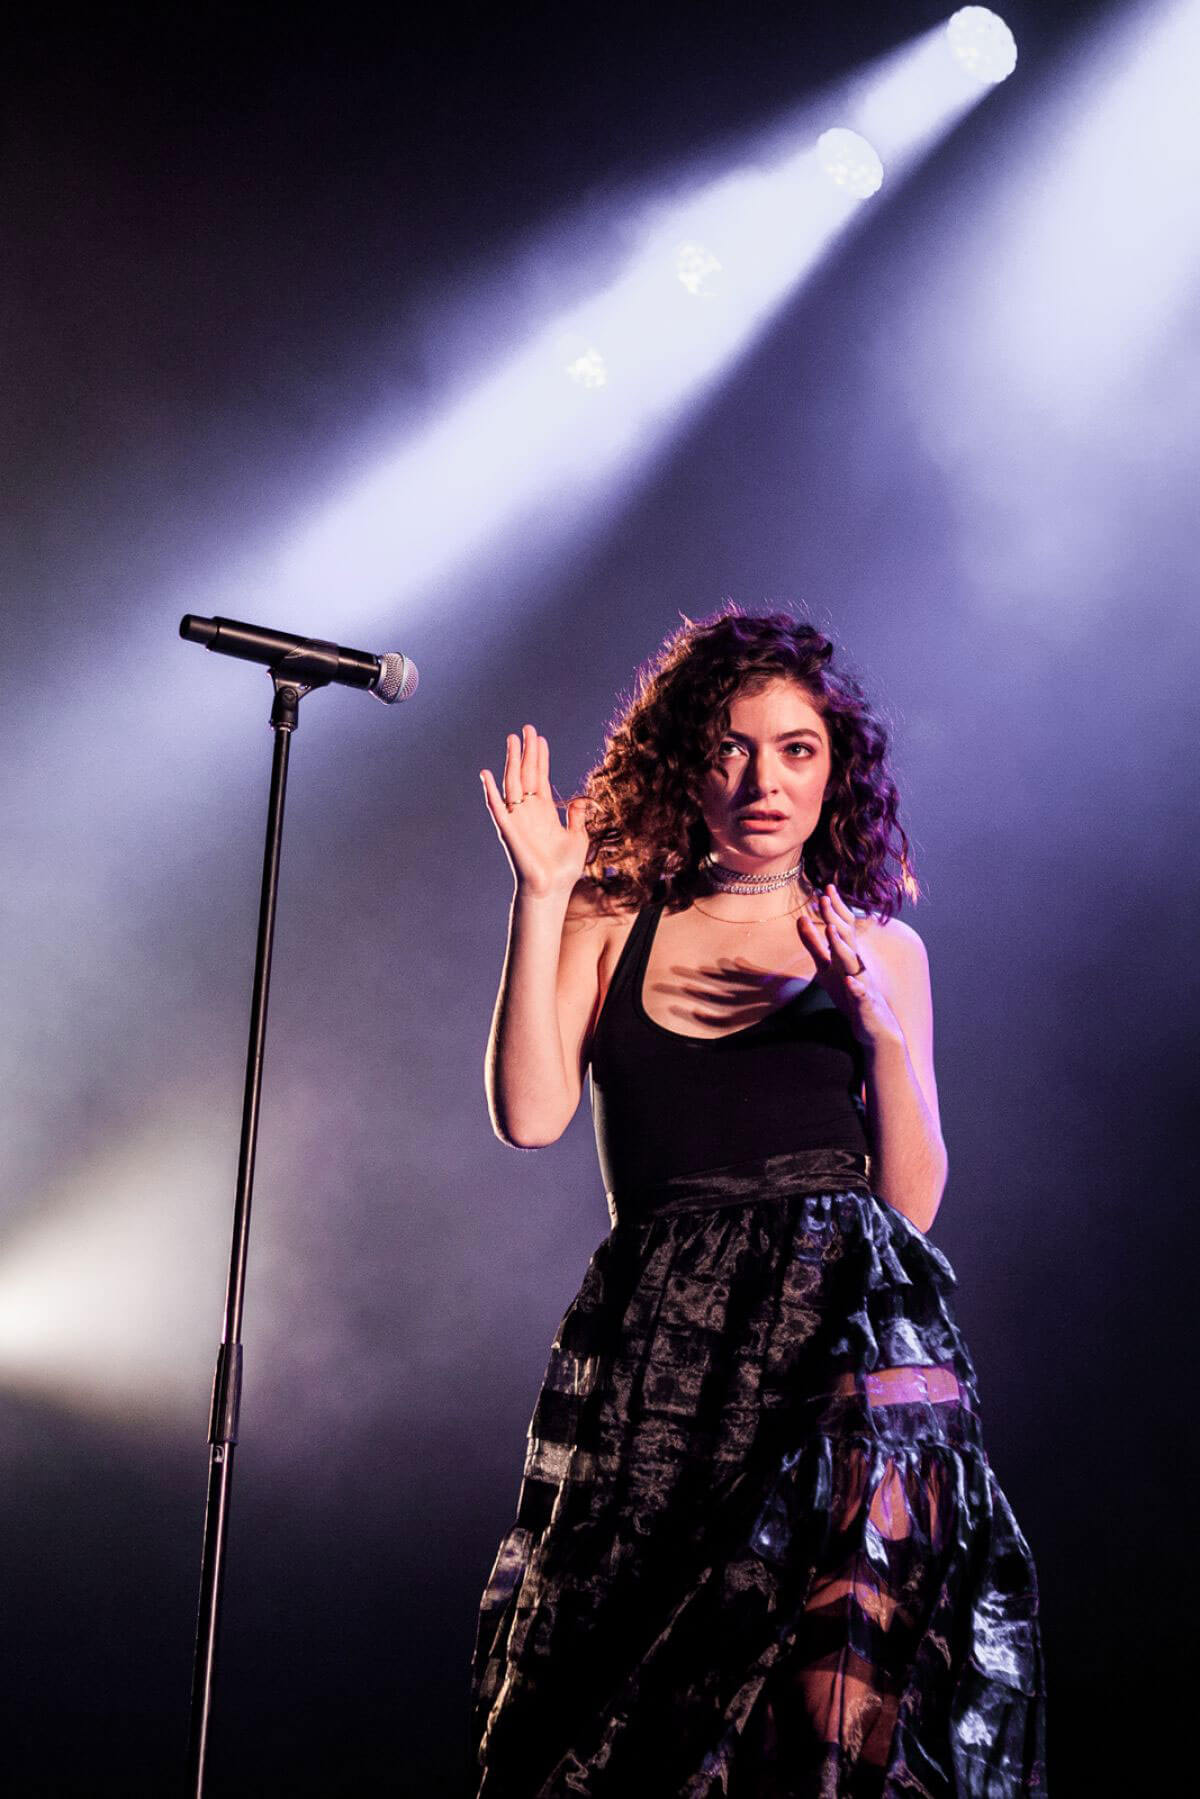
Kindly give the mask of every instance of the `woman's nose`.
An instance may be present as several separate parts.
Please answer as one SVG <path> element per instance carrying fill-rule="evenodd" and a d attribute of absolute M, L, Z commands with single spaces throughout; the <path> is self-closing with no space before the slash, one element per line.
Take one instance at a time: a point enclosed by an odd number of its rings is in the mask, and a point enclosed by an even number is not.
<path fill-rule="evenodd" d="M 753 753 L 747 758 L 746 781 L 747 785 L 755 795 L 765 795 L 775 792 L 777 783 L 775 770 L 766 755 Z"/>

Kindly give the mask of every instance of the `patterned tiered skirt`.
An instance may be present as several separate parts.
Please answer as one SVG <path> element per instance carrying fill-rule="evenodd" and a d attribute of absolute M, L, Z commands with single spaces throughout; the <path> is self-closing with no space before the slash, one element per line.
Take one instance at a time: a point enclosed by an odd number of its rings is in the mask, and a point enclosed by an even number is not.
<path fill-rule="evenodd" d="M 1033 1558 L 982 1447 L 975 1369 L 953 1313 L 951 1265 L 915 1226 L 869 1190 L 866 1159 L 843 1151 L 800 1151 L 679 1178 L 609 1203 L 613 1222 L 557 1332 L 531 1424 L 516 1521 L 501 1543 L 481 1605 L 472 1671 L 473 1737 L 479 1768 L 477 1799 L 717 1799 L 939 1799 L 1044 1794 L 1045 1688 Z"/>

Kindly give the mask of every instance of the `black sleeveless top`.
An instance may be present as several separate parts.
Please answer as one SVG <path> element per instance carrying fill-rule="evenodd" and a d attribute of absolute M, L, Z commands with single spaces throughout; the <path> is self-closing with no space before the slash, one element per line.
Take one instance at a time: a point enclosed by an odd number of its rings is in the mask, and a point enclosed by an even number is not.
<path fill-rule="evenodd" d="M 592 1111 L 600 1165 L 607 1191 L 618 1195 L 680 1175 L 792 1150 L 835 1147 L 865 1153 L 869 1148 L 860 1093 L 865 1073 L 865 1056 L 845 1017 L 815 979 L 792 999 L 744 1029 L 711 1039 L 673 1032 L 649 1018 L 642 1003 L 644 975 L 664 901 L 641 909 L 624 945 L 595 1028 L 590 1067 Z"/>

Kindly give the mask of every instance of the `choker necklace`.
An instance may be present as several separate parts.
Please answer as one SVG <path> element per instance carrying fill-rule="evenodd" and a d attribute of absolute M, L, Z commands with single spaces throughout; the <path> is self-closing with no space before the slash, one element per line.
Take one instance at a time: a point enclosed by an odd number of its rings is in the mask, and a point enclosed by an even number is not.
<path fill-rule="evenodd" d="M 785 871 L 768 874 L 748 874 L 726 868 L 712 857 L 702 864 L 702 870 L 715 891 L 747 895 L 768 893 L 783 888 L 798 878 L 804 880 L 804 862 L 802 854 L 796 865 Z"/>

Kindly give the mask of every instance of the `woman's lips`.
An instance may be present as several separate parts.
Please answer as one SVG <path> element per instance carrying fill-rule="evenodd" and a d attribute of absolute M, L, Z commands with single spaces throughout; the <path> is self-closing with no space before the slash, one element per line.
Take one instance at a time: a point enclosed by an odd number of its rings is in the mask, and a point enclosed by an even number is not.
<path fill-rule="evenodd" d="M 773 814 L 743 814 L 739 821 L 743 826 L 773 829 L 786 821 L 783 815 Z"/>

